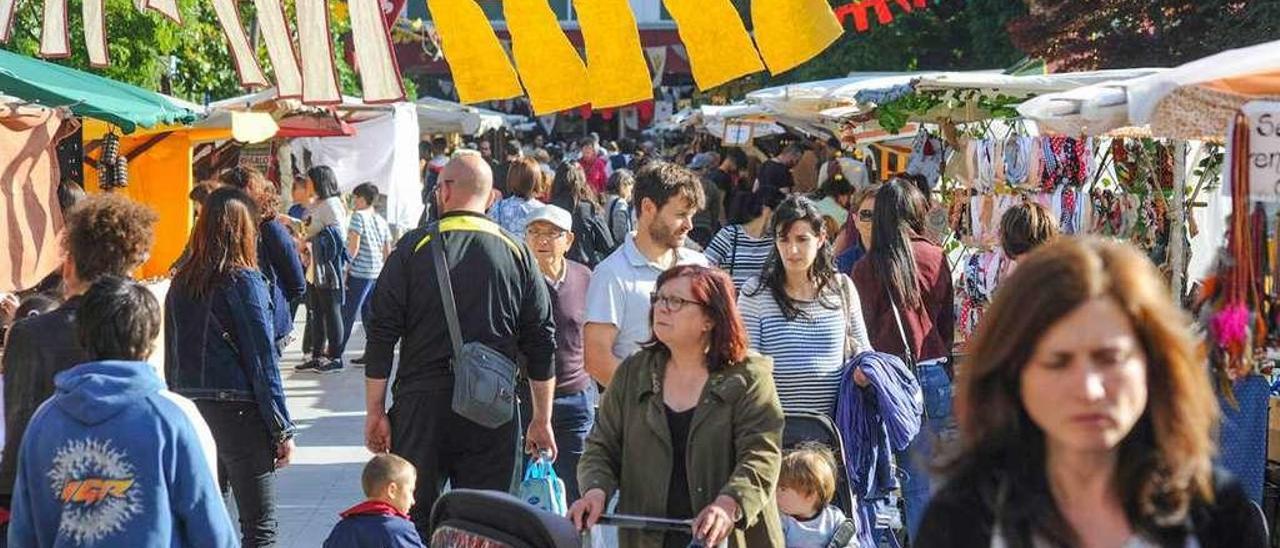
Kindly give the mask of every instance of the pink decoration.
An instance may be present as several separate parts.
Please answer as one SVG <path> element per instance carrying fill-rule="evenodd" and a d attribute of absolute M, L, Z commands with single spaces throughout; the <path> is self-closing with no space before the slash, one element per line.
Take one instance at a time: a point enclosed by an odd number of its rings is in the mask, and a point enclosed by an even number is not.
<path fill-rule="evenodd" d="M 1249 310 L 1242 304 L 1229 304 L 1222 310 L 1213 316 L 1211 323 L 1212 330 L 1216 337 L 1219 346 L 1223 348 L 1241 348 L 1247 345 L 1249 321 Z"/>

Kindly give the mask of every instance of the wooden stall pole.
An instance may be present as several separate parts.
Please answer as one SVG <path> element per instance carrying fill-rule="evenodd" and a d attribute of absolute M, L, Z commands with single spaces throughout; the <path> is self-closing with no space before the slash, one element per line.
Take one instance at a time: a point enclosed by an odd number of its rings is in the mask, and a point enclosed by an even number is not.
<path fill-rule="evenodd" d="M 1183 302 L 1189 247 L 1186 234 L 1187 219 L 1186 194 L 1186 165 L 1188 148 L 1185 139 L 1176 139 L 1171 142 L 1174 157 L 1173 182 L 1174 195 L 1170 215 L 1170 252 L 1171 284 L 1176 303 Z"/>

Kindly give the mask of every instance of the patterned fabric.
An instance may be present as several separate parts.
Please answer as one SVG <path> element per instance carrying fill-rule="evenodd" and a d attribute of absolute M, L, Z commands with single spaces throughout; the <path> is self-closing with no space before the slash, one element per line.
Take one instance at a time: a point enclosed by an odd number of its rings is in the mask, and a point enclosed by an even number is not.
<path fill-rule="evenodd" d="M 1222 414 L 1219 445 L 1220 452 L 1216 463 L 1226 469 L 1240 481 L 1250 499 L 1261 505 L 1266 462 L 1268 421 L 1269 388 L 1266 379 L 1259 375 L 1251 375 L 1234 383 L 1233 390 L 1237 405 L 1233 405 L 1220 393 L 1218 398 Z"/>
<path fill-rule="evenodd" d="M 493 205 L 489 212 L 490 217 L 506 230 L 514 235 L 519 239 L 523 239 L 528 219 L 533 211 L 545 205 L 535 198 L 527 199 L 517 196 L 512 196 L 499 201 Z"/>

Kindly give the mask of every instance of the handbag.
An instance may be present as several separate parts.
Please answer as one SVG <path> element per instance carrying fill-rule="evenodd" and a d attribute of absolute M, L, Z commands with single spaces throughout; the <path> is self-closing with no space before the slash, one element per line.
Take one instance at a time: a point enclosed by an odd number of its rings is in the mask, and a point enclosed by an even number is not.
<path fill-rule="evenodd" d="M 837 274 L 837 278 L 839 286 L 842 306 L 842 315 L 844 318 L 844 361 L 847 362 L 853 357 L 856 344 L 852 331 L 853 325 L 849 318 L 849 310 L 852 299 L 852 281 L 842 274 Z"/>
<path fill-rule="evenodd" d="M 430 246 L 454 356 L 449 365 L 454 377 L 454 382 L 451 407 L 455 413 L 482 426 L 492 429 L 505 425 L 512 420 L 516 404 L 515 387 L 518 368 L 515 362 L 497 350 L 478 342 L 463 343 L 451 281 L 442 241 L 437 223 L 432 228 Z"/>
<path fill-rule="evenodd" d="M 519 488 L 519 497 L 526 502 L 545 511 L 561 516 L 567 515 L 567 500 L 564 482 L 557 475 L 552 465 L 548 452 L 544 452 L 530 460 Z"/>

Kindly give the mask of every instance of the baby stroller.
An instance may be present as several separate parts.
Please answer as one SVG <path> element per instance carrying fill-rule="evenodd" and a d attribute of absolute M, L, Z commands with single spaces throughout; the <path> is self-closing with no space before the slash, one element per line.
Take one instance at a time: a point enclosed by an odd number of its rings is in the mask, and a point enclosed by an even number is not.
<path fill-rule="evenodd" d="M 542 510 L 504 492 L 461 489 L 447 492 L 436 503 L 431 512 L 431 537 L 428 544 L 433 548 L 579 548 L 583 546 L 582 537 L 568 519 Z M 690 532 L 691 521 L 637 516 L 607 514 L 601 517 L 600 525 L 604 526 L 662 532 Z M 688 548 L 702 548 L 701 544 L 694 542 Z"/>
<path fill-rule="evenodd" d="M 441 496 L 432 509 L 430 522 L 432 534 L 428 544 L 434 548 L 579 548 L 581 544 L 580 535 L 571 522 L 563 517 L 543 511 L 520 499 L 503 492 L 460 489 L 450 491 Z"/>
<path fill-rule="evenodd" d="M 783 449 L 792 449 L 806 442 L 817 442 L 830 448 L 835 456 L 837 473 L 836 495 L 833 503 L 847 516 L 855 516 L 857 512 L 853 491 L 846 475 L 844 445 L 842 437 L 832 418 L 822 413 L 797 411 L 786 413 L 783 436 Z M 902 545 L 899 537 L 903 528 L 900 514 L 897 509 L 896 501 L 889 500 L 879 506 L 883 509 L 877 515 L 877 522 L 873 526 L 880 532 L 876 536 L 893 547 L 898 547 Z"/>

